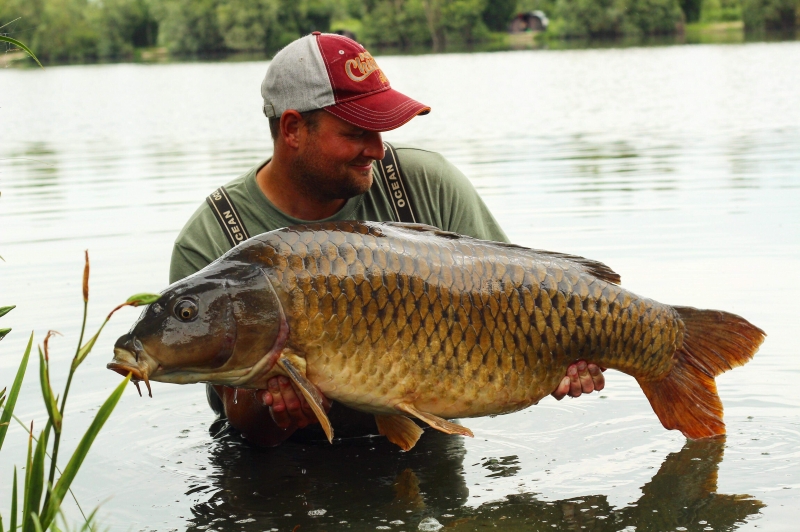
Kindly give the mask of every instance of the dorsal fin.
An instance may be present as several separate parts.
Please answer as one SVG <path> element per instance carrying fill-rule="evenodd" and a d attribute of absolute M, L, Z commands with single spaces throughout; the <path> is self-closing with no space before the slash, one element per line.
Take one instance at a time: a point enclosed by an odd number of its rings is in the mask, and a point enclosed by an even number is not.
<path fill-rule="evenodd" d="M 386 225 L 408 230 L 422 232 L 429 232 L 435 235 L 449 239 L 476 240 L 483 242 L 488 242 L 495 246 L 503 248 L 530 251 L 540 255 L 556 259 L 569 261 L 577 264 L 585 271 L 604 281 L 614 284 L 620 284 L 621 277 L 604 263 L 574 255 L 535 249 L 508 243 L 481 240 L 476 238 L 440 229 L 430 225 L 415 223 L 393 222 L 384 222 L 379 225 Z"/>
<path fill-rule="evenodd" d="M 542 255 L 572 262 L 578 264 L 588 273 L 595 276 L 604 281 L 614 284 L 621 284 L 621 276 L 615 272 L 605 264 L 601 262 L 579 256 L 542 250 L 532 249 L 530 250 L 536 253 Z"/>

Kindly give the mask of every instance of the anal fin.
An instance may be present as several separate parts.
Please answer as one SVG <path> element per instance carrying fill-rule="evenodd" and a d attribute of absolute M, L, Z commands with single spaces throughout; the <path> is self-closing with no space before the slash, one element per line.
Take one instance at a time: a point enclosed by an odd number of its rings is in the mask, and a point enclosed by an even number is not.
<path fill-rule="evenodd" d="M 419 411 L 411 403 L 399 403 L 394 407 L 423 421 L 435 429 L 448 434 L 459 434 L 465 436 L 474 437 L 471 430 L 462 426 L 448 421 L 444 419 L 429 413 Z"/>
<path fill-rule="evenodd" d="M 377 426 L 380 434 L 386 436 L 389 441 L 397 445 L 406 452 L 413 448 L 423 433 L 422 429 L 410 419 L 402 415 L 375 415 Z"/>
<path fill-rule="evenodd" d="M 319 421 L 330 443 L 332 443 L 333 435 L 333 429 L 324 408 L 322 399 L 316 387 L 285 357 L 281 356 L 276 363 L 285 371 L 287 375 L 303 395 Z"/>

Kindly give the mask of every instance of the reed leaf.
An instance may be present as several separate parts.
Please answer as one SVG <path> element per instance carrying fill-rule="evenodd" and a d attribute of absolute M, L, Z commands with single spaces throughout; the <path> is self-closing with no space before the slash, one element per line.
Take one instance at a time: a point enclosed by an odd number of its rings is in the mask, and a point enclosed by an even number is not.
<path fill-rule="evenodd" d="M 6 314 L 15 308 L 15 305 L 10 305 L 12 306 L 8 306 L 0 307 L 0 317 L 4 316 Z"/>
<path fill-rule="evenodd" d="M 127 299 L 126 303 L 134 307 L 139 306 L 152 304 L 162 297 L 158 294 L 146 293 L 140 293 L 132 296 Z"/>
<path fill-rule="evenodd" d="M 25 511 L 28 506 L 28 501 L 30 493 L 28 487 L 31 481 L 32 463 L 32 452 L 33 430 L 33 422 L 31 422 L 28 444 L 27 455 L 25 465 L 26 463 L 26 470 L 25 479 L 23 487 L 22 522 L 22 527 L 24 530 L 24 524 L 26 520 L 26 515 Z"/>
<path fill-rule="evenodd" d="M 132 376 L 128 375 L 118 386 L 106 400 L 100 408 L 91 424 L 82 438 L 59 479 L 52 490 L 50 498 L 41 512 L 41 524 L 44 529 L 48 528 L 56 516 L 63 498 L 75 477 L 97 435 L 117 404 Z"/>
<path fill-rule="evenodd" d="M 87 343 L 80 347 L 76 355 L 73 360 L 71 370 L 74 372 L 78 367 L 86 358 L 93 348 L 107 321 L 105 321 L 95 335 L 91 337 Z"/>
<path fill-rule="evenodd" d="M 40 383 L 42 392 L 42 396 L 51 422 L 53 427 L 57 433 L 61 433 L 62 416 L 60 412 L 50 384 L 49 371 L 49 365 L 41 348 L 39 348 L 40 366 Z"/>
<path fill-rule="evenodd" d="M 13 329 L 9 328 L 4 328 L 0 329 L 0 340 L 1 340 Z"/>
<path fill-rule="evenodd" d="M 31 532 L 35 529 L 34 519 L 39 513 L 44 484 L 45 478 L 45 451 L 47 439 L 43 430 L 37 443 L 32 462 L 29 467 L 30 469 L 25 488 L 26 494 L 26 505 L 23 510 L 22 532 Z"/>
<path fill-rule="evenodd" d="M 33 333 L 32 331 L 29 341 L 7 399 L 6 403 L 3 407 L 3 411 L 0 417 L 0 449 L 2 449 L 3 442 L 8 428 L 8 422 L 11 420 L 26 370 L 33 340 Z"/>
<path fill-rule="evenodd" d="M 18 499 L 17 492 L 17 470 L 15 465 L 13 475 L 12 493 L 11 508 L 11 513 L 9 525 L 9 532 L 15 532 L 17 527 L 17 503 Z"/>
<path fill-rule="evenodd" d="M 25 52 L 31 57 L 35 60 L 38 65 L 43 68 L 42 64 L 41 64 L 36 56 L 26 45 L 19 41 L 10 37 L 4 36 L 0 36 L 0 42 L 6 42 L 11 44 L 19 48 Z"/>

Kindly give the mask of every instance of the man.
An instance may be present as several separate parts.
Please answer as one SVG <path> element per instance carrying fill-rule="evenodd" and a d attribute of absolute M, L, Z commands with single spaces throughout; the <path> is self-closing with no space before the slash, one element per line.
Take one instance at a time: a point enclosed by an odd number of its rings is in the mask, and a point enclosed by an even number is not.
<path fill-rule="evenodd" d="M 274 145 L 274 155 L 224 187 L 236 213 L 232 228 L 224 231 L 210 204 L 203 204 L 188 221 L 175 242 L 170 269 L 170 283 L 198 271 L 231 248 L 231 244 L 241 237 L 240 223 L 253 235 L 287 226 L 312 221 L 348 220 L 397 221 L 398 209 L 391 196 L 398 194 L 411 205 L 414 221 L 482 239 L 504 241 L 508 239 L 466 177 L 440 155 L 426 150 L 400 147 L 395 151 L 403 178 L 405 196 L 387 182 L 374 177 L 385 152 L 380 132 L 397 128 L 418 115 L 429 113 L 430 108 L 392 89 L 374 59 L 361 45 L 343 36 L 315 32 L 288 45 L 272 60 L 262 85 L 265 115 L 269 118 Z M 285 377 L 271 379 L 266 390 L 238 392 L 222 386 L 209 388 L 209 404 L 254 443 L 274 446 L 317 419 Z M 599 367 L 581 361 L 571 366 L 554 395 L 558 400 L 569 393 L 572 397 L 604 388 L 604 380 Z M 336 405 L 329 414 L 338 434 L 375 432 L 373 417 Z"/>

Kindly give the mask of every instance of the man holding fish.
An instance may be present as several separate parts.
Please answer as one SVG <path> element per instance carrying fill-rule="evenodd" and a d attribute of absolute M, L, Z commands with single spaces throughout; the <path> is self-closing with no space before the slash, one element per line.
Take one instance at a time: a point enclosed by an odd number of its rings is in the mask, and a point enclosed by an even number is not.
<path fill-rule="evenodd" d="M 170 271 L 171 283 L 197 272 L 247 236 L 312 221 L 360 220 L 385 221 L 411 221 L 486 240 L 507 242 L 507 238 L 466 177 L 439 154 L 419 149 L 386 147 L 380 133 L 395 129 L 418 115 L 429 113 L 430 108 L 392 89 L 373 57 L 361 46 L 347 37 L 315 32 L 288 45 L 273 58 L 261 87 L 274 145 L 274 155 L 216 192 L 194 213 L 175 241 Z M 286 376 L 269 379 L 266 390 L 236 390 L 221 386 L 208 386 L 209 404 L 252 442 L 264 445 L 278 445 L 298 430 L 317 423 L 317 417 Z M 572 365 L 552 395 L 558 399 L 603 389 L 604 379 L 599 366 L 580 361 Z M 331 420 L 341 435 L 373 433 L 375 426 L 371 415 L 326 402 Z M 297 434 L 318 435 L 308 428 Z"/>

